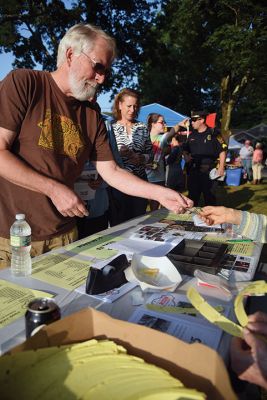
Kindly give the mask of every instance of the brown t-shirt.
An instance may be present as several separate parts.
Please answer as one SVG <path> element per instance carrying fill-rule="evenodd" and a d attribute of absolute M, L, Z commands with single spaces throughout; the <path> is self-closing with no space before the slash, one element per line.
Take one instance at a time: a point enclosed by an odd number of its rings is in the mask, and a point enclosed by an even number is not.
<path fill-rule="evenodd" d="M 83 167 L 85 160 L 100 161 L 113 160 L 106 133 L 105 125 L 99 113 L 90 107 L 89 103 L 79 101 L 62 93 L 48 72 L 21 69 L 12 72 L 0 83 L 0 126 L 18 133 L 12 147 L 12 152 L 34 170 L 46 176 L 54 179 L 72 188 Z M 45 240 L 66 232 L 73 228 L 75 222 L 74 218 L 64 217 L 60 214 L 47 196 L 18 186 L 0 177 L 0 237 L 8 238 L 10 227 L 14 221 L 16 213 L 24 213 L 32 231 L 32 240 Z"/>

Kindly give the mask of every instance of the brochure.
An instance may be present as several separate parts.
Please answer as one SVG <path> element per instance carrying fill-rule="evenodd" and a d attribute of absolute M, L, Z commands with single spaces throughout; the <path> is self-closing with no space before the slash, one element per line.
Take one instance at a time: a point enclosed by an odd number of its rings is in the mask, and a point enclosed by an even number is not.
<path fill-rule="evenodd" d="M 196 311 L 185 295 L 183 295 L 176 293 L 163 292 L 159 293 L 155 293 L 147 300 L 146 305 L 138 308 L 132 315 L 129 320 L 140 325 L 144 325 L 149 327 L 174 336 L 188 343 L 202 343 L 216 350 L 218 350 L 223 331 L 209 322 Z M 223 305 L 218 304 L 214 307 L 225 316 L 228 316 L 230 312 L 230 306 L 226 306 L 224 302 Z"/>
<path fill-rule="evenodd" d="M 196 322 L 187 320 L 180 316 L 179 318 L 166 314 L 151 311 L 141 307 L 136 310 L 132 315 L 128 321 L 131 322 L 164 332 L 188 343 L 202 343 L 216 350 L 218 349 L 222 335 L 222 331 L 219 329 L 207 324 L 200 324 Z"/>
<path fill-rule="evenodd" d="M 192 231 L 192 232 L 184 230 L 178 229 L 178 225 L 174 224 L 167 224 L 156 224 L 140 226 L 138 228 L 130 237 L 130 239 L 141 240 L 146 240 L 159 242 L 163 243 L 164 242 L 174 242 L 177 244 L 185 238 L 188 239 L 194 239 L 199 240 L 203 237 L 203 233 L 196 230 Z"/>

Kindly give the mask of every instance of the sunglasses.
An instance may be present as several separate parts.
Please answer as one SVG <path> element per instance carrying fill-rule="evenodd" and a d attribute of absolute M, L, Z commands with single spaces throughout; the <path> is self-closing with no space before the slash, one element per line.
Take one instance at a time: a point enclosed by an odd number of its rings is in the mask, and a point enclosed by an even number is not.
<path fill-rule="evenodd" d="M 163 125 L 166 125 L 166 122 L 164 121 L 157 121 L 157 123 L 159 123 Z"/>
<path fill-rule="evenodd" d="M 191 120 L 193 122 L 195 122 L 202 119 L 201 117 L 192 117 Z"/>
<path fill-rule="evenodd" d="M 86 56 L 89 60 L 91 64 L 92 68 L 94 71 L 96 73 L 100 75 L 105 75 L 105 76 L 109 75 L 110 71 L 110 69 L 105 67 L 102 63 L 98 62 L 97 62 L 90 57 L 90 56 L 83 52 L 81 53 Z"/>

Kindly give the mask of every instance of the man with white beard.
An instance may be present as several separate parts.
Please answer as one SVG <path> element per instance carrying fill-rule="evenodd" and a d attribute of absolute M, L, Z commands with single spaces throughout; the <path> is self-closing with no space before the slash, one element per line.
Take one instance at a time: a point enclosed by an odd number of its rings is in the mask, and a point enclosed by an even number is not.
<path fill-rule="evenodd" d="M 104 81 L 116 53 L 115 41 L 100 29 L 88 24 L 78 24 L 71 28 L 62 39 L 59 45 L 56 71 L 52 72 L 27 70 L 23 69 L 12 71 L 0 84 L 0 102 L 1 106 L 0 127 L 0 268 L 10 264 L 9 230 L 17 213 L 25 213 L 32 230 L 32 257 L 76 240 L 77 234 L 74 216 L 82 217 L 88 215 L 84 202 L 73 190 L 74 183 L 81 172 L 86 159 L 95 162 L 98 172 L 107 183 L 128 194 L 156 200 L 169 209 L 175 212 L 181 212 L 186 208 L 192 206 L 192 202 L 184 196 L 169 189 L 149 184 L 118 167 L 113 158 L 106 135 L 106 128 L 101 116 L 86 100 L 94 96 L 98 88 Z"/>

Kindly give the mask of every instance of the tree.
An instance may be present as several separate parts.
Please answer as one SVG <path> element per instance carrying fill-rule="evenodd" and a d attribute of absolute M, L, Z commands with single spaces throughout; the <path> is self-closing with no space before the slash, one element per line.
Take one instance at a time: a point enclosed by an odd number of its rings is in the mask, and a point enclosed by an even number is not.
<path fill-rule="evenodd" d="M 113 75 L 108 81 L 105 87 L 107 91 L 112 86 L 114 91 L 132 83 L 133 78 L 137 73 L 141 59 L 142 42 L 145 36 L 146 24 L 150 23 L 157 5 L 157 0 L 148 2 L 141 0 L 126 1 L 120 0 L 96 0 L 92 1 L 80 0 L 73 1 L 71 8 L 66 8 L 65 2 L 60 0 L 12 0 L 6 1 L 0 0 L 0 52 L 12 52 L 15 57 L 14 67 L 34 68 L 39 64 L 45 70 L 54 70 L 56 66 L 56 58 L 58 43 L 68 28 L 79 22 L 88 22 L 101 27 L 115 38 L 117 43 L 119 56 L 113 68 Z"/>
<path fill-rule="evenodd" d="M 266 85 L 266 40 L 267 36 L 266 25 L 266 7 L 262 1 L 238 0 L 197 0 L 171 0 L 162 2 L 162 8 L 148 36 L 144 51 L 146 60 L 140 74 L 140 83 L 146 102 L 156 98 L 165 104 L 185 113 L 198 107 L 216 109 L 221 118 L 221 130 L 223 135 L 227 140 L 230 133 L 231 116 L 240 101 L 256 83 Z"/>

